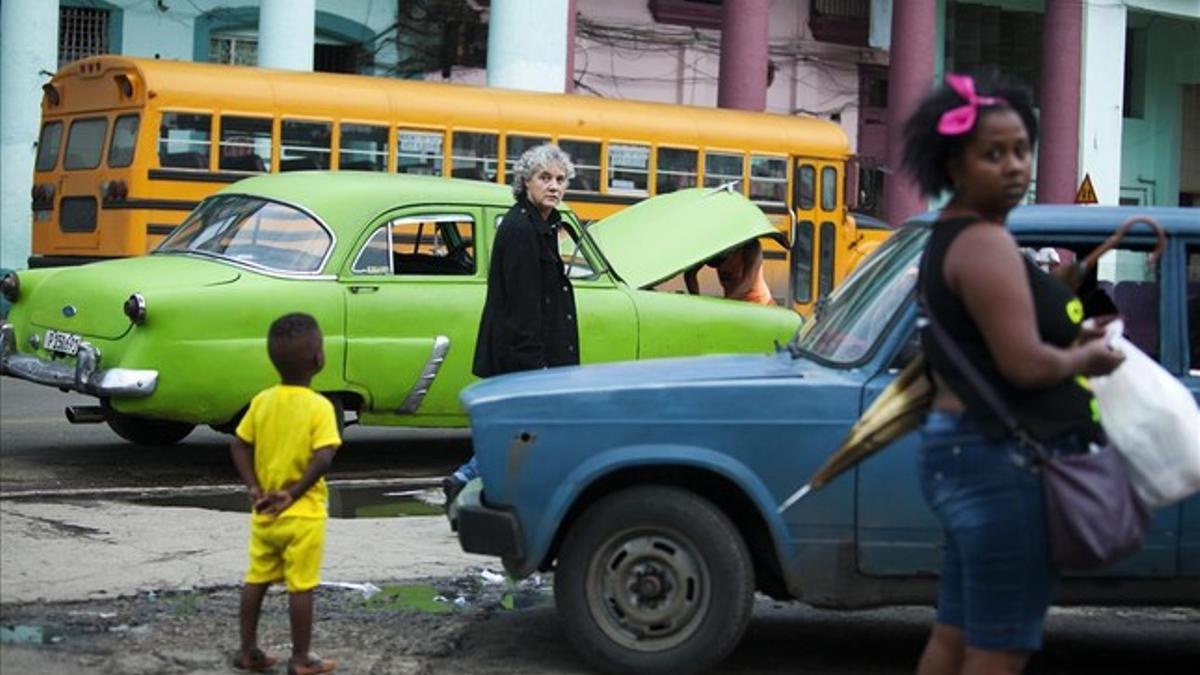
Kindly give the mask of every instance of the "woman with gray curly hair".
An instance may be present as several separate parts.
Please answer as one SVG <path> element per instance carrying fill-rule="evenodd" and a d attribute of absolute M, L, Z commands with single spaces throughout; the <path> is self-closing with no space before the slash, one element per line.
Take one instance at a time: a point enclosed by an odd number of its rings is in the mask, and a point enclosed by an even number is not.
<path fill-rule="evenodd" d="M 562 185 L 563 191 L 576 174 L 574 165 L 568 154 L 553 144 L 547 143 L 527 149 L 514 164 L 512 170 L 511 184 L 514 196 L 519 200 L 529 193 L 530 184 L 545 170 L 556 166 L 562 170 L 565 181 Z"/>
<path fill-rule="evenodd" d="M 514 165 L 512 188 L 516 201 L 498 225 L 492 250 L 486 298 L 479 329 L 472 372 L 483 378 L 510 372 L 579 364 L 580 360 L 576 312 L 573 290 L 560 256 L 559 239 L 562 222 L 558 207 L 575 170 L 569 156 L 554 144 L 543 144 L 525 151 Z M 466 483 L 478 476 L 477 464 L 474 458 L 444 479 L 442 485 L 448 508 Z"/>

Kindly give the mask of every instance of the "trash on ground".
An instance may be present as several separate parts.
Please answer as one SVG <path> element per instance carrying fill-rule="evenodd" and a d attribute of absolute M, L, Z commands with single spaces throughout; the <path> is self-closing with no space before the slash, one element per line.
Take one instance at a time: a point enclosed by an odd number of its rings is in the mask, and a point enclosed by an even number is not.
<path fill-rule="evenodd" d="M 380 592 L 380 588 L 374 584 L 369 582 L 358 583 L 352 582 L 321 582 L 321 586 L 357 591 L 361 593 L 365 599 L 369 599 L 376 594 Z"/>

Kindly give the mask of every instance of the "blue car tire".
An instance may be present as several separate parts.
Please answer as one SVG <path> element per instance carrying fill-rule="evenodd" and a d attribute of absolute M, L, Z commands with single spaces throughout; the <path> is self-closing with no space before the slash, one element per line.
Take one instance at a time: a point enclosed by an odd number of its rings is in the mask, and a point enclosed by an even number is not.
<path fill-rule="evenodd" d="M 676 674 L 700 672 L 712 668 L 734 650 L 750 620 L 755 584 L 753 564 L 744 540 L 728 517 L 709 500 L 683 489 L 660 485 L 644 485 L 608 495 L 587 509 L 570 527 L 559 555 L 555 581 L 556 603 L 567 624 L 567 634 L 577 649 L 594 665 L 607 672 L 626 674 Z"/>

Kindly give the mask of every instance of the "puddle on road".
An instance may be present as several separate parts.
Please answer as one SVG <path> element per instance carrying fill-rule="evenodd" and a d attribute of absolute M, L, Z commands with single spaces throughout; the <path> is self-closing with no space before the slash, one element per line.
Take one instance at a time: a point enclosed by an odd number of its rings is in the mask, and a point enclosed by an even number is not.
<path fill-rule="evenodd" d="M 0 627 L 0 644 L 34 644 L 39 645 L 56 643 L 62 640 L 61 630 L 55 628 L 36 625 L 5 625 Z"/>
<path fill-rule="evenodd" d="M 442 507 L 423 498 L 430 489 L 392 486 L 351 487 L 330 485 L 329 490 L 329 516 L 335 518 L 380 518 L 443 515 Z M 132 502 L 145 505 L 201 508 L 215 510 L 249 513 L 250 509 L 245 492 L 240 490 L 235 492 L 162 496 L 149 496 L 131 499 Z"/>

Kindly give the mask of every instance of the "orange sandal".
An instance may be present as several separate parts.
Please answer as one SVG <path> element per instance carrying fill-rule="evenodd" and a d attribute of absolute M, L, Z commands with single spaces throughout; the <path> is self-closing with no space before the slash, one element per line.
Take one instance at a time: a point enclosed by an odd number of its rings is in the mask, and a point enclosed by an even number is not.
<path fill-rule="evenodd" d="M 236 671 L 255 672 L 270 672 L 278 661 L 277 657 L 269 656 L 259 648 L 256 648 L 247 655 L 239 653 L 235 654 L 232 660 L 232 666 Z"/>
<path fill-rule="evenodd" d="M 336 662 L 330 659 L 323 659 L 317 655 L 310 653 L 303 663 L 289 662 L 288 669 L 288 675 L 318 675 L 333 672 L 336 668 Z"/>

